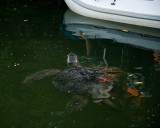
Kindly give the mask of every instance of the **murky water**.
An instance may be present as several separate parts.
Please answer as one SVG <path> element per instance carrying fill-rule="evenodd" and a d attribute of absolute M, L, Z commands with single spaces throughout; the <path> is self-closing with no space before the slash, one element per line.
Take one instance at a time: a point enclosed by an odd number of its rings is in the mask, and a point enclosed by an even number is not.
<path fill-rule="evenodd" d="M 0 128 L 66 128 L 68 127 L 81 128 L 85 127 L 90 128 L 96 127 L 121 128 L 130 128 L 159 127 L 160 108 L 160 95 L 159 91 L 160 77 L 160 61 L 158 57 L 160 56 L 157 52 L 158 47 L 156 49 L 140 46 L 130 45 L 122 42 L 122 38 L 118 44 L 118 38 L 108 37 L 110 39 L 100 38 L 100 31 L 105 32 L 104 28 L 83 25 L 73 26 L 68 26 L 60 20 L 63 15 L 59 15 L 58 11 L 52 14 L 32 14 L 28 11 L 27 14 L 14 10 L 11 14 L 11 18 L 4 16 L 0 22 L 0 102 Z M 25 77 L 32 73 L 46 69 L 53 68 L 62 70 L 67 68 L 66 59 L 66 55 L 71 52 L 76 53 L 82 65 L 89 66 L 97 66 L 104 62 L 104 54 L 109 67 L 117 67 L 122 69 L 125 73 L 119 79 L 115 94 L 110 97 L 112 101 L 119 107 L 120 111 L 117 112 L 108 106 L 102 103 L 94 104 L 90 98 L 87 106 L 73 113 L 65 113 L 65 107 L 72 97 L 72 95 L 55 89 L 52 84 L 52 80 L 54 76 L 50 76 L 27 85 L 21 84 Z M 127 88 L 131 86 L 129 81 L 134 73 L 139 74 L 144 77 L 144 81 L 135 81 L 138 82 L 143 82 L 139 91 L 145 94 L 136 96 L 127 92 Z M 93 29 L 92 33 L 95 33 L 95 27 L 99 34 L 91 35 L 89 29 Z M 69 27 L 78 29 L 79 33 L 73 32 L 73 29 L 69 31 Z M 77 34 L 84 34 L 87 38 L 85 40 Z M 106 32 L 114 34 L 114 29 L 110 29 Z M 136 42 L 135 38 L 129 38 L 130 42 Z M 125 39 L 130 36 L 122 35 Z M 131 34 L 130 37 L 135 37 L 135 34 Z M 159 38 L 153 39 L 157 41 L 160 40 Z M 152 38 L 148 37 L 148 42 Z M 143 38 L 145 38 L 144 34 L 142 32 Z"/>

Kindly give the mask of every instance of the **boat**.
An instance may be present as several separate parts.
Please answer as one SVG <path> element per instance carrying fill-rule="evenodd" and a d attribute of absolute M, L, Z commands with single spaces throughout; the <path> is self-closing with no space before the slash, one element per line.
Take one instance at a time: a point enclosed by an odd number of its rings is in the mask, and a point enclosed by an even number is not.
<path fill-rule="evenodd" d="M 65 0 L 65 2 L 70 9 L 74 12 L 81 15 L 92 18 L 117 22 L 142 26 L 154 28 L 159 28 L 160 30 L 160 9 L 159 4 L 160 6 L 160 0 Z"/>
<path fill-rule="evenodd" d="M 151 50 L 156 50 L 160 51 L 160 37 L 159 32 L 160 34 L 160 29 L 132 25 L 120 23 L 110 22 L 112 21 L 101 20 L 93 18 L 86 17 L 78 14 L 68 9 L 64 14 L 63 16 L 62 31 L 68 36 L 72 38 L 77 38 L 81 39 L 81 35 L 78 33 L 82 32 L 86 35 L 88 39 L 109 39 L 114 41 L 114 43 L 120 43 L 132 45 L 132 46 L 144 49 Z"/>

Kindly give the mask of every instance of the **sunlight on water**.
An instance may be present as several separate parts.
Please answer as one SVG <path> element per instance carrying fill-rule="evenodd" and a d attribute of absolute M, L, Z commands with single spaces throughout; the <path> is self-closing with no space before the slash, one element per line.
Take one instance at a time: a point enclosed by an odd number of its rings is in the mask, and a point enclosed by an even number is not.
<path fill-rule="evenodd" d="M 151 128 L 159 126 L 160 109 L 159 76 L 160 78 L 160 45 L 156 42 L 160 43 L 160 38 L 155 36 L 149 36 L 148 33 L 140 33 L 136 34 L 127 30 L 115 30 L 115 28 L 109 28 L 99 27 L 92 24 L 83 24 L 60 21 L 56 22 L 59 15 L 55 14 L 52 18 L 43 16 L 43 18 L 39 16 L 35 17 L 28 17 L 28 19 L 22 17 L 10 19 L 1 20 L 0 25 L 1 29 L 0 40 L 0 99 L 1 102 L 0 107 L 0 128 L 18 128 L 16 127 L 26 128 L 32 127 L 39 128 L 64 128 L 68 127 L 81 128 L 85 127 L 90 128 L 96 127 L 123 128 L 141 128 L 146 127 Z M 110 77 L 114 77 L 116 84 L 112 90 L 109 99 L 118 109 L 118 111 L 113 109 L 112 107 L 103 103 L 98 100 L 94 100 L 90 97 L 81 99 L 82 98 L 76 97 L 81 107 L 76 111 L 70 112 L 66 112 L 67 104 L 74 106 L 73 101 L 73 94 L 67 93 L 54 88 L 52 81 L 55 76 L 51 76 L 46 77 L 43 73 L 40 80 L 34 80 L 27 84 L 22 84 L 25 77 L 31 74 L 48 69 L 64 70 L 68 68 L 66 61 L 67 56 L 70 52 L 74 52 L 77 55 L 81 65 L 95 69 L 99 69 L 102 67 L 107 66 L 109 67 L 103 71 L 110 74 L 104 78 Z M 150 34 L 154 34 L 153 30 L 149 30 Z M 106 90 L 99 90 L 104 94 Z M 49 72 L 53 75 L 55 73 Z M 44 20 L 46 17 L 48 20 Z M 72 107 L 68 109 L 73 109 Z"/>

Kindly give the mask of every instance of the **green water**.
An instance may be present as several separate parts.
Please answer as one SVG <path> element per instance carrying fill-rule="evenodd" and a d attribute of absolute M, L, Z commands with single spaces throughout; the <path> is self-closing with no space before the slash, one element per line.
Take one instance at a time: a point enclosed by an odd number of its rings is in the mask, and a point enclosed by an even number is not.
<path fill-rule="evenodd" d="M 150 127 L 148 128 L 158 127 L 159 123 L 158 119 L 160 116 L 160 95 L 159 91 L 160 89 L 159 85 L 160 81 L 159 79 L 160 73 L 154 70 L 153 51 L 136 48 L 128 45 L 113 43 L 113 41 L 109 40 L 92 39 L 94 51 L 90 56 L 87 57 L 85 41 L 81 39 L 72 39 L 66 36 L 60 29 L 61 25 L 57 21 L 59 14 L 58 12 L 46 14 L 43 11 L 38 13 L 22 12 L 12 11 L 9 16 L 5 14 L 4 15 L 0 22 L 0 99 L 0 128 L 84 128 L 98 128 L 96 127 L 105 128 L 143 128 Z M 23 85 L 22 82 L 26 76 L 32 73 L 46 69 L 53 68 L 62 70 L 67 68 L 66 61 L 66 55 L 71 52 L 75 52 L 78 56 L 83 65 L 94 65 L 99 64 L 102 60 L 103 52 L 103 48 L 107 49 L 106 56 L 109 66 L 117 67 L 121 66 L 123 70 L 133 73 L 135 72 L 142 73 L 145 78 L 145 88 L 152 96 L 148 98 L 144 98 L 142 102 L 135 107 L 134 103 L 138 102 L 135 97 L 128 98 L 128 99 L 124 101 L 122 87 L 125 87 L 125 81 L 120 83 L 118 96 L 123 104 L 121 106 L 118 101 L 117 105 L 121 107 L 119 112 L 113 110 L 105 104 L 94 104 L 90 98 L 86 107 L 78 111 L 71 113 L 65 113 L 64 110 L 66 105 L 72 97 L 72 94 L 65 93 L 55 89 L 52 83 L 53 76 L 48 77 L 38 81 L 35 81 L 28 85 Z M 138 67 L 144 67 L 141 69 L 134 69 Z M 122 61 L 122 49 L 123 51 L 123 64 Z"/>

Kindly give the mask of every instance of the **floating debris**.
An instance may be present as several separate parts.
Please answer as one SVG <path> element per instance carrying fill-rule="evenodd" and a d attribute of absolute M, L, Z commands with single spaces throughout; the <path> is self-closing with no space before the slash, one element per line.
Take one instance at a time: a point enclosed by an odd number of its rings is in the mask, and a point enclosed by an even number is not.
<path fill-rule="evenodd" d="M 131 96 L 139 96 L 139 91 L 131 88 L 129 88 L 128 87 L 127 92 L 131 94 Z"/>
<path fill-rule="evenodd" d="M 137 90 L 141 90 L 142 87 L 143 89 L 144 83 L 144 78 L 142 74 L 138 73 L 132 73 L 134 74 L 129 74 L 127 78 L 128 81 L 127 85 L 129 89 L 130 88 Z"/>
<path fill-rule="evenodd" d="M 27 22 L 28 22 L 28 19 L 25 19 L 22 21 Z"/>
<path fill-rule="evenodd" d="M 138 85 L 143 84 L 143 82 L 136 82 L 133 84 Z"/>
<path fill-rule="evenodd" d="M 21 64 L 17 63 L 14 63 L 14 67 L 19 66 Z"/>
<path fill-rule="evenodd" d="M 124 32 L 130 32 L 126 29 L 121 30 Z"/>
<path fill-rule="evenodd" d="M 148 92 L 140 92 L 140 97 L 151 97 L 152 95 Z"/>
<path fill-rule="evenodd" d="M 141 70 L 144 68 L 142 67 L 136 67 L 133 69 Z"/>

